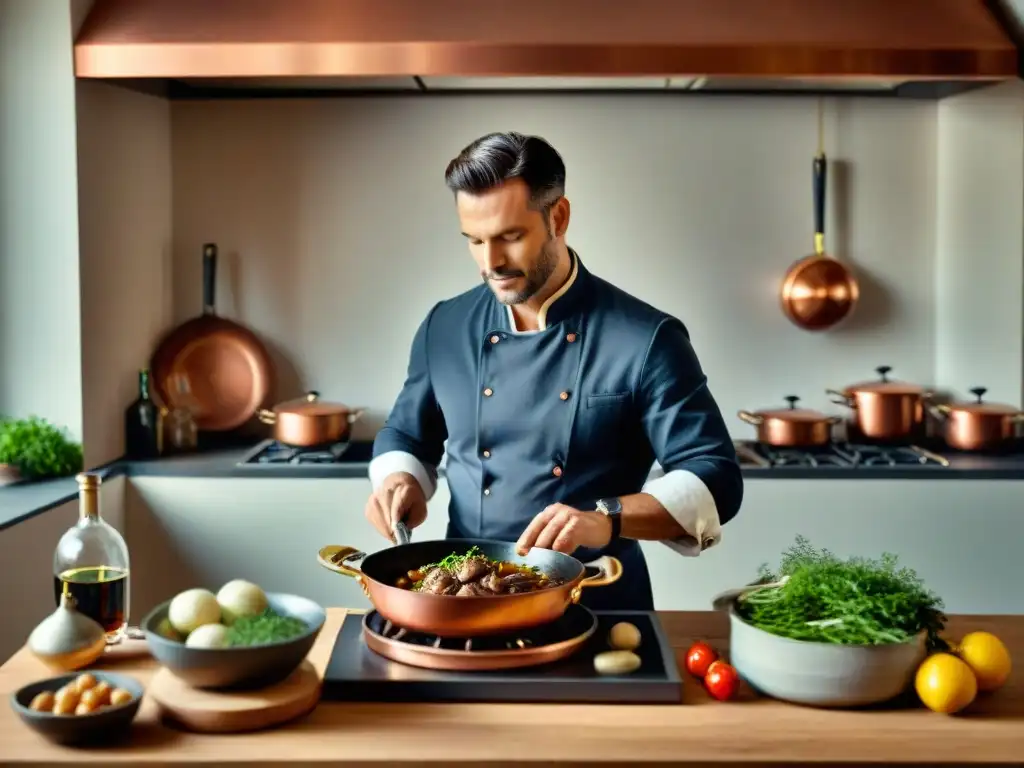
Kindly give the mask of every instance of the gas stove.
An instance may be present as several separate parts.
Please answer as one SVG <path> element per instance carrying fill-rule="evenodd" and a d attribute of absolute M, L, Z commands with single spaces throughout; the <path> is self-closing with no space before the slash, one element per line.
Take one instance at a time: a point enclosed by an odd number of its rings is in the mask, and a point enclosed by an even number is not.
<path fill-rule="evenodd" d="M 921 466 L 932 467 L 948 467 L 951 463 L 944 456 L 915 445 L 882 445 L 840 442 L 821 447 L 801 448 L 782 448 L 751 441 L 733 441 L 741 464 L 746 467 L 773 468 L 872 468 Z"/>
<path fill-rule="evenodd" d="M 313 447 L 295 447 L 273 440 L 264 440 L 245 454 L 236 465 L 240 468 L 258 470 L 262 468 L 310 467 L 335 464 L 368 462 L 372 451 L 372 443 L 358 441 L 337 443 Z"/>
<path fill-rule="evenodd" d="M 592 611 L 572 604 L 563 616 L 552 624 L 503 636 L 480 638 L 442 638 L 397 627 L 374 611 L 361 615 L 350 613 L 344 621 L 324 674 L 323 700 L 408 702 L 439 701 L 681 703 L 682 685 L 675 655 L 655 612 Z M 632 674 L 601 676 L 594 669 L 594 656 L 607 650 L 610 627 L 621 621 L 632 622 L 641 632 L 641 645 L 636 651 L 642 666 Z M 517 665 L 516 656 L 529 660 L 548 659 L 553 660 L 508 668 L 493 668 L 496 661 Z"/>

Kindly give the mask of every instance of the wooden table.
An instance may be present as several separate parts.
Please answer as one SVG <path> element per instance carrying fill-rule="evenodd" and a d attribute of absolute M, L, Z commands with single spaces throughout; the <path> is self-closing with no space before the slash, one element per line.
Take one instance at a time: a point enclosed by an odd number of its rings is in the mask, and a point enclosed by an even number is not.
<path fill-rule="evenodd" d="M 970 715 L 948 717 L 920 709 L 850 712 L 819 710 L 788 705 L 744 691 L 734 702 L 711 701 L 698 684 L 687 677 L 682 705 L 388 704 L 348 704 L 324 702 L 307 718 L 277 730 L 243 735 L 213 736 L 184 733 L 159 724 L 154 704 L 144 700 L 130 741 L 116 748 L 82 750 L 54 746 L 23 725 L 9 706 L 0 706 L 0 765 L 64 766 L 86 764 L 129 764 L 135 766 L 195 766 L 224 764 L 300 768 L 310 766 L 509 765 L 626 764 L 653 763 L 704 766 L 742 765 L 841 764 L 929 765 L 1024 764 L 1024 669 L 1000 691 L 975 703 Z M 723 615 L 706 612 L 662 612 L 661 619 L 680 657 L 692 639 L 705 639 L 722 648 L 729 633 Z M 986 629 L 1004 638 L 1018 664 L 1024 667 L 1024 616 L 953 617 L 949 627 L 954 637 L 972 629 Z M 0 668 L 0 695 L 6 697 L 23 684 L 50 675 L 24 648 Z M 141 644 L 117 649 L 103 666 L 148 680 L 156 667 Z M 325 627 L 309 658 L 322 671 L 347 611 L 331 608 Z"/>

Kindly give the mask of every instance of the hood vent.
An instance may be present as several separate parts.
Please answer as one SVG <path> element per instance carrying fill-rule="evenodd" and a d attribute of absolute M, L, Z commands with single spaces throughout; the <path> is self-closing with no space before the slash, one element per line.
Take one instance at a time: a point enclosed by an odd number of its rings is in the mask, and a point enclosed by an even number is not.
<path fill-rule="evenodd" d="M 679 92 L 824 91 L 941 96 L 960 87 L 1016 78 L 1019 54 L 1000 17 L 982 0 L 631 0 L 326 0 L 96 0 L 75 44 L 76 76 L 134 83 L 162 83 L 179 93 L 371 91 L 614 90 L 631 91 L 671 90 Z"/>

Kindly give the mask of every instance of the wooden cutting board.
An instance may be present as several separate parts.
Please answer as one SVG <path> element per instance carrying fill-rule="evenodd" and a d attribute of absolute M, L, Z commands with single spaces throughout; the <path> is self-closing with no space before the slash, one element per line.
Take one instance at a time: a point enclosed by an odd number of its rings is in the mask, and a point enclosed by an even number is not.
<path fill-rule="evenodd" d="M 146 690 L 146 696 L 152 698 L 159 708 L 163 716 L 187 730 L 204 733 L 230 733 L 259 730 L 279 725 L 306 714 L 314 708 L 320 699 L 322 680 L 311 663 L 306 659 L 290 676 L 280 683 L 259 690 L 243 691 L 211 691 L 192 688 L 164 668 L 156 672 Z"/>

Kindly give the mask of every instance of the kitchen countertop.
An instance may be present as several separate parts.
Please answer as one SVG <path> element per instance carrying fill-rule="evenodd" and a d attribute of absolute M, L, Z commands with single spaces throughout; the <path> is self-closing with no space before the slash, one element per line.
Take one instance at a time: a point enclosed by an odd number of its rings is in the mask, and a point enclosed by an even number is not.
<path fill-rule="evenodd" d="M 684 674 L 684 703 L 676 705 L 418 704 L 362 704 L 323 702 L 306 718 L 275 730 L 246 735 L 199 735 L 173 730 L 159 723 L 154 703 L 144 699 L 131 739 L 119 746 L 78 750 L 55 747 L 27 728 L 9 707 L 0 709 L 0 764 L 44 766 L 82 765 L 189 766 L 241 763 L 250 766 L 300 768 L 304 766 L 508 765 L 667 764 L 694 766 L 742 766 L 883 764 L 888 765 L 1020 765 L 1024 758 L 1024 674 L 1016 673 L 1003 689 L 974 703 L 970 714 L 948 717 L 917 708 L 864 711 L 832 711 L 799 707 L 759 697 L 745 688 L 737 699 L 724 703 L 711 700 L 694 680 Z M 707 612 L 661 612 L 660 617 L 679 659 L 695 638 L 724 648 L 729 626 L 723 614 Z M 1024 616 L 968 616 L 949 619 L 952 637 L 977 628 L 992 631 L 1003 639 L 1016 659 L 1024 659 Z M 24 648 L 0 668 L 0 694 L 6 696 L 24 684 L 50 675 Z M 141 641 L 114 650 L 103 666 L 148 681 L 155 668 Z M 346 610 L 330 608 L 327 623 L 309 658 L 322 674 Z"/>

